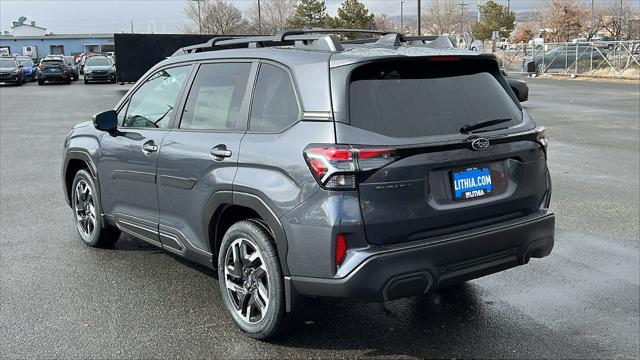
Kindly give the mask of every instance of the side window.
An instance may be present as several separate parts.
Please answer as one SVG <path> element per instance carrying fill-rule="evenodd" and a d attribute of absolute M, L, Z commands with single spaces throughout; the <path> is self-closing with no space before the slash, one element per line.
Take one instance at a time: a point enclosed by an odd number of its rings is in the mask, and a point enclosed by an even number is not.
<path fill-rule="evenodd" d="M 242 113 L 242 107 L 247 90 L 247 86 L 252 63 L 216 63 L 202 65 L 199 69 L 187 98 L 180 125 L 180 129 L 221 130 L 245 130 L 247 118 Z"/>
<path fill-rule="evenodd" d="M 135 127 L 168 128 L 175 104 L 181 89 L 190 71 L 191 66 L 181 66 L 179 67 L 164 69 L 159 71 L 148 78 L 143 85 L 139 87 L 131 97 L 124 118 L 123 127 Z"/>
<path fill-rule="evenodd" d="M 250 130 L 258 132 L 277 132 L 285 129 L 300 119 L 300 111 L 291 79 L 288 72 L 278 67 L 268 64 L 261 64 L 254 92 L 250 121 Z"/>

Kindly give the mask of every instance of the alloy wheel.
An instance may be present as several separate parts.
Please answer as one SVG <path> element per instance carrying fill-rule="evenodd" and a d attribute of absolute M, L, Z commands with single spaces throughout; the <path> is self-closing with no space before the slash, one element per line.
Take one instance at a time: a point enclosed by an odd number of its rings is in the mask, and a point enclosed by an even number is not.
<path fill-rule="evenodd" d="M 79 180 L 75 188 L 74 206 L 76 217 L 76 222 L 78 229 L 83 237 L 84 238 L 90 238 L 96 230 L 96 208 L 92 190 L 88 183 L 84 180 Z"/>
<path fill-rule="evenodd" d="M 244 238 L 235 239 L 228 248 L 225 255 L 224 272 L 224 279 L 220 279 L 225 282 L 226 290 L 226 294 L 230 299 L 236 313 L 241 319 L 250 324 L 254 324 L 260 322 L 265 316 L 269 306 L 269 288 L 270 284 L 268 271 L 262 254 L 257 245 L 248 239 Z"/>

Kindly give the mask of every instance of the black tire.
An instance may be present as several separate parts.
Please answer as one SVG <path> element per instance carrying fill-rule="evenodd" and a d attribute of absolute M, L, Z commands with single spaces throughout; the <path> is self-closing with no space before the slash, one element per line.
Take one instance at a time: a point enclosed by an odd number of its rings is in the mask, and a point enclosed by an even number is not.
<path fill-rule="evenodd" d="M 76 174 L 72 184 L 70 197 L 74 222 L 80 240 L 87 245 L 93 247 L 111 247 L 118 239 L 120 235 L 120 231 L 116 228 L 108 224 L 103 224 L 102 213 L 99 195 L 97 191 L 92 177 L 87 170 L 79 170 Z M 84 221 L 93 222 L 93 225 L 88 227 L 86 233 L 84 224 L 79 219 L 81 216 L 78 209 L 82 207 L 85 208 L 92 207 L 93 211 L 86 210 L 82 211 L 86 219 L 92 218 Z M 77 191 L 80 189 L 85 189 L 84 185 L 90 191 Z M 89 216 L 91 212 L 93 217 Z"/>
<path fill-rule="evenodd" d="M 44 85 L 45 83 L 46 82 L 42 80 L 38 80 L 38 85 Z"/>
<path fill-rule="evenodd" d="M 85 77 L 84 82 L 84 84 L 89 84 L 89 82 Z"/>
<path fill-rule="evenodd" d="M 285 304 L 284 281 L 278 257 L 273 238 L 262 224 L 256 221 L 244 220 L 232 225 L 224 235 L 218 257 L 218 279 L 223 301 L 232 319 L 240 329 L 250 337 L 261 340 L 271 339 L 281 334 L 296 317 L 292 314 L 286 314 Z M 268 282 L 266 310 L 262 312 L 258 321 L 254 323 L 244 320 L 241 313 L 239 314 L 234 301 L 243 302 L 246 300 L 238 300 L 227 287 L 227 252 L 231 251 L 229 256 L 233 256 L 233 250 L 229 250 L 231 246 L 245 240 L 258 250 L 261 257 L 255 261 L 265 265 Z M 239 287 L 246 291 L 247 303 L 253 302 L 257 306 L 255 298 L 260 292 L 256 287 L 252 293 L 251 288 Z M 257 278 L 250 278 L 245 271 L 245 263 L 242 259 L 232 266 L 241 265 L 243 272 L 249 281 L 254 280 L 253 285 Z M 242 278 L 238 278 L 237 282 L 242 282 Z M 264 306 L 265 301 L 260 300 Z M 251 319 L 250 313 L 247 318 Z M 230 279 L 234 278 L 230 275 Z"/>
<path fill-rule="evenodd" d="M 611 51 L 614 49 L 614 44 L 608 44 L 607 47 L 608 50 Z"/>

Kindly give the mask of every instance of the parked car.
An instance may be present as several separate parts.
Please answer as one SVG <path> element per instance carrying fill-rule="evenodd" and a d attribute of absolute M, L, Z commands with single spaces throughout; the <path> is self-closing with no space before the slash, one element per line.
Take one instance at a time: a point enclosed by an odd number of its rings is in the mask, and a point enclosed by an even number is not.
<path fill-rule="evenodd" d="M 73 81 L 77 81 L 79 78 L 79 74 L 78 69 L 73 56 L 63 56 L 64 60 L 68 67 Z"/>
<path fill-rule="evenodd" d="M 12 83 L 18 85 L 22 85 L 25 81 L 22 65 L 15 58 L 10 56 L 0 57 L 0 83 Z"/>
<path fill-rule="evenodd" d="M 87 59 L 92 56 L 99 55 L 94 53 L 88 52 L 84 52 L 79 55 L 78 69 L 81 75 L 82 74 L 83 76 L 84 72 L 84 66 Z"/>
<path fill-rule="evenodd" d="M 37 73 L 37 77 L 38 85 L 45 85 L 46 81 L 53 82 L 63 82 L 67 84 L 71 84 L 72 76 L 70 70 L 63 57 L 59 56 L 47 56 L 40 61 Z"/>
<path fill-rule="evenodd" d="M 525 68 L 529 68 L 529 63 L 533 62 L 537 72 L 542 72 L 551 69 L 565 69 L 565 66 L 572 65 L 578 57 L 578 62 L 586 63 L 592 61 L 600 61 L 604 59 L 604 57 L 602 53 L 594 48 L 590 43 L 570 43 L 544 52 L 541 50 L 536 51 L 534 56 L 527 61 L 525 61 Z"/>
<path fill-rule="evenodd" d="M 524 80 L 511 76 L 503 69 L 501 69 L 501 73 L 507 82 L 512 91 L 520 102 L 526 102 L 528 99 L 529 89 L 527 84 Z"/>
<path fill-rule="evenodd" d="M 549 209 L 551 189 L 544 132 L 513 97 L 493 55 L 462 50 L 400 45 L 411 41 L 400 34 L 388 34 L 373 44 L 341 44 L 337 37 L 308 30 L 270 37 L 237 38 L 183 49 L 150 69 L 114 107 L 73 128 L 64 141 L 63 188 L 80 240 L 90 247 L 111 246 L 123 231 L 176 255 L 217 270 L 223 302 L 235 324 L 248 335 L 260 339 L 271 338 L 286 328 L 292 314 L 305 307 L 304 296 L 325 296 L 378 301 L 414 296 L 526 263 L 550 254 L 554 243 L 554 215 Z"/>
<path fill-rule="evenodd" d="M 22 67 L 23 75 L 25 80 L 34 81 L 36 80 L 36 67 L 32 59 L 28 56 L 16 56 L 16 59 L 18 62 Z"/>
<path fill-rule="evenodd" d="M 92 56 L 87 59 L 84 66 L 84 83 L 87 84 L 90 82 L 98 81 L 116 83 L 116 74 L 115 67 L 109 58 L 105 56 Z"/>

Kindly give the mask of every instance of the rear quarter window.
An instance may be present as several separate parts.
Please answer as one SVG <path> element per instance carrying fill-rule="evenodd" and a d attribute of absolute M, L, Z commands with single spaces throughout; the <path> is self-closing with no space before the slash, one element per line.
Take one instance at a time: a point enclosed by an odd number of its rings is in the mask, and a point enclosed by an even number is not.
<path fill-rule="evenodd" d="M 256 132 L 280 132 L 292 125 L 300 119 L 300 109 L 291 77 L 286 70 L 270 64 L 261 64 L 257 78 L 251 110 L 250 123 L 249 130 Z"/>
<path fill-rule="evenodd" d="M 460 133 L 460 129 L 466 124 L 498 119 L 512 119 L 506 122 L 482 129 L 485 131 L 512 126 L 521 122 L 522 111 L 502 86 L 493 73 L 495 69 L 479 66 L 471 61 L 431 62 L 423 60 L 407 62 L 389 62 L 369 64 L 354 69 L 349 86 L 349 119 L 352 126 L 388 136 L 397 137 L 413 137 L 443 135 Z"/>

